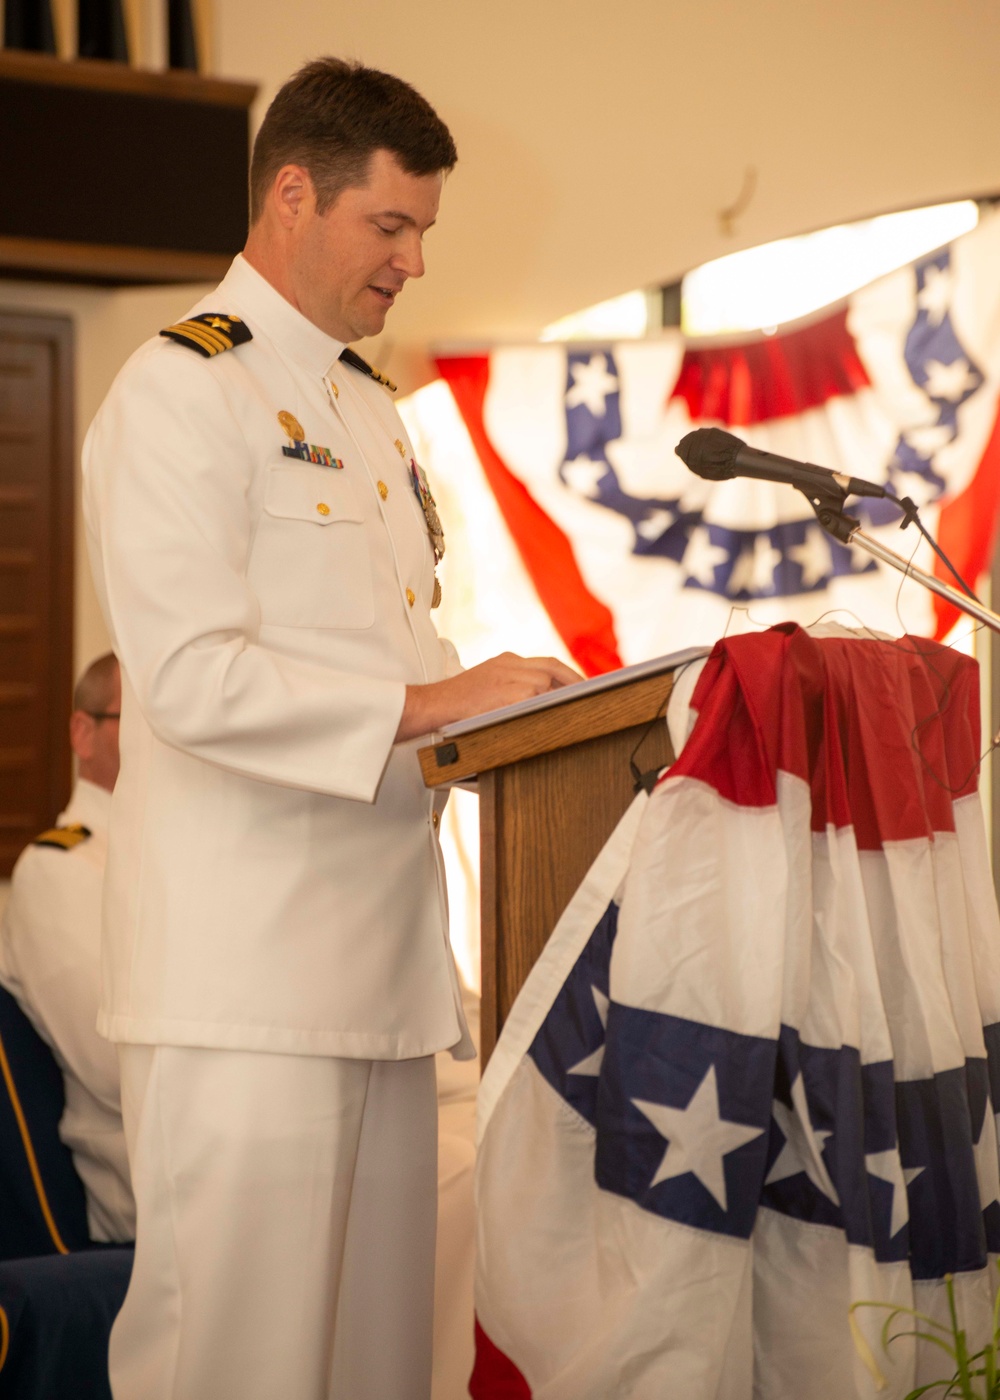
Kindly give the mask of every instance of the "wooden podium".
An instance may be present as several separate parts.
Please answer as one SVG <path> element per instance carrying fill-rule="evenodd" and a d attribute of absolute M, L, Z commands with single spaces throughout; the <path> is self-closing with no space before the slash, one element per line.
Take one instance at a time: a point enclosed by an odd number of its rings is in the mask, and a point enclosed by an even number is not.
<path fill-rule="evenodd" d="M 482 997 L 481 1025 L 482 1065 L 486 1063 L 516 995 L 559 918 L 592 863 L 635 795 L 631 758 L 641 772 L 658 769 L 674 760 L 664 716 L 678 661 L 669 658 L 664 670 L 635 679 L 624 673 L 620 684 L 539 710 L 507 717 L 486 716 L 481 725 L 418 751 L 426 786 L 476 785 L 480 800 Z"/>

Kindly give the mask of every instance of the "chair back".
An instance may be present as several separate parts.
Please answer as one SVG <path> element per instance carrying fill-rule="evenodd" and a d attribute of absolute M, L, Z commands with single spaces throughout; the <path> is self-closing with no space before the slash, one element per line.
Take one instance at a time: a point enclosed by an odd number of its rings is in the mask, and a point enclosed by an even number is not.
<path fill-rule="evenodd" d="M 61 1141 L 58 1130 L 65 1102 L 62 1074 L 52 1053 L 8 991 L 0 987 L 0 1200 L 0 1260 L 70 1252 L 90 1245 L 85 1194 L 68 1148 Z"/>

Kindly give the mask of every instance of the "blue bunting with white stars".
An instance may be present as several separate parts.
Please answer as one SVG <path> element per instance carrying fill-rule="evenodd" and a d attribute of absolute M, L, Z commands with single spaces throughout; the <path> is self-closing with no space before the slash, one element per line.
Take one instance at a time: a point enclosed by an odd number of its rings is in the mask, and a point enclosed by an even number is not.
<path fill-rule="evenodd" d="M 749 1239 L 760 1205 L 797 1219 L 842 1229 L 849 1243 L 869 1247 L 879 1262 L 911 1261 L 913 1276 L 924 1280 L 986 1267 L 989 1254 L 1000 1254 L 1000 1191 L 982 1202 L 977 1162 L 984 1157 L 983 1133 L 996 1135 L 986 1057 L 923 1080 L 894 1082 L 892 1062 L 862 1065 L 857 1049 L 809 1047 L 792 1027 L 781 1026 L 777 1043 L 609 1002 L 610 959 L 619 908 L 611 902 L 530 1045 L 529 1054 L 541 1074 L 596 1131 L 595 1180 L 601 1188 L 630 1198 L 647 1211 L 687 1224 Z M 994 1082 L 1000 1072 L 1000 1023 L 984 1028 Z"/>
<path fill-rule="evenodd" d="M 608 455 L 608 446 L 622 437 L 620 374 L 613 347 L 567 352 L 566 415 L 566 459 L 559 469 L 560 480 L 590 500 L 627 518 L 634 532 L 633 553 L 663 557 L 682 565 L 682 587 L 703 589 L 736 601 L 823 591 L 835 577 L 875 571 L 875 562 L 826 537 L 819 552 L 808 544 L 816 519 L 802 506 L 802 518 L 765 529 L 741 530 L 704 522 L 704 511 L 685 510 L 682 496 L 637 496 L 624 490 Z M 946 478 L 936 463 L 937 454 L 958 436 L 958 411 L 984 384 L 984 376 L 957 337 L 950 308 L 953 291 L 951 252 L 948 247 L 913 265 L 915 293 L 913 319 L 905 336 L 904 359 L 909 376 L 934 407 L 934 420 L 900 433 L 883 478 L 897 495 L 917 495 L 921 505 L 938 499 L 946 488 Z M 851 507 L 866 526 L 898 522 L 899 512 L 890 501 L 865 498 Z"/>

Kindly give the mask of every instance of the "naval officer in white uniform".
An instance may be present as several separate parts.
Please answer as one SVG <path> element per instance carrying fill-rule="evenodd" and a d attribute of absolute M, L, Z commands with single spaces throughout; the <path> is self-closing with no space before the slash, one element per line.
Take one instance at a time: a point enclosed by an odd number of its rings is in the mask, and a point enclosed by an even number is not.
<path fill-rule="evenodd" d="M 65 1107 L 58 1129 L 85 1187 L 89 1232 L 95 1241 L 122 1242 L 134 1239 L 135 1218 L 121 1114 L 116 1048 L 96 1034 L 95 1023 L 100 993 L 101 899 L 111 795 L 118 770 L 119 666 L 110 653 L 90 664 L 75 688 L 69 738 L 78 764 L 78 777 L 68 805 L 52 830 L 43 833 L 18 857 L 0 929 L 0 983 L 10 991 L 54 1054 L 64 1075 Z"/>
<path fill-rule="evenodd" d="M 334 59 L 306 66 L 279 93 L 259 130 L 251 166 L 251 229 L 245 250 L 217 290 L 128 361 L 94 422 L 84 450 L 85 506 L 94 576 L 123 674 L 120 777 L 114 793 L 105 897 L 103 1033 L 119 1044 L 124 1119 L 138 1213 L 135 1273 L 110 1346 L 114 1400 L 425 1400 L 429 1389 L 435 1194 L 434 1052 L 471 1053 L 448 943 L 437 803 L 422 786 L 413 741 L 440 725 L 576 679 L 558 660 L 502 656 L 464 673 L 430 621 L 441 532 L 404 428 L 379 377 L 343 351 L 347 342 L 376 334 L 408 278 L 423 275 L 422 242 L 457 154 L 447 129 L 423 98 L 399 79 Z"/>

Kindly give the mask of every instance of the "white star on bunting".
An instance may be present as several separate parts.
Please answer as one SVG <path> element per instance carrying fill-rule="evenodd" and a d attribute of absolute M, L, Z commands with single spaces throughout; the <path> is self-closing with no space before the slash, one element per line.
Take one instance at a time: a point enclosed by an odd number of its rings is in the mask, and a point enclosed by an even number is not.
<path fill-rule="evenodd" d="M 995 1121 L 990 1111 L 990 1104 L 987 1100 L 979 1135 L 974 1147 L 974 1152 L 981 1207 L 984 1210 L 995 1201 L 1000 1201 L 1000 1164 L 998 1160 L 997 1134 L 993 1125 Z"/>
<path fill-rule="evenodd" d="M 947 424 L 931 424 L 909 429 L 903 434 L 906 441 L 922 458 L 930 458 L 951 441 L 954 434 L 953 429 Z"/>
<path fill-rule="evenodd" d="M 587 363 L 575 362 L 570 367 L 574 383 L 567 391 L 566 403 L 569 408 L 584 404 L 595 417 L 603 416 L 606 411 L 606 397 L 618 388 L 618 378 L 609 372 L 605 354 L 595 353 Z"/>
<path fill-rule="evenodd" d="M 567 1073 L 591 1076 L 598 1076 L 602 1065 L 605 1051 L 605 1043 L 602 1043 L 597 1049 L 573 1066 L 568 1069 Z M 591 985 L 591 992 L 602 1026 L 606 1030 L 608 1017 L 609 999 L 597 986 Z"/>
<path fill-rule="evenodd" d="M 689 577 L 705 587 L 713 587 L 715 580 L 715 568 L 725 563 L 729 557 L 729 552 L 722 546 L 712 544 L 708 529 L 703 526 L 697 526 L 691 532 L 683 559 L 683 567 Z"/>
<path fill-rule="evenodd" d="M 764 1130 L 720 1118 L 715 1067 L 711 1065 L 686 1107 L 682 1109 L 637 1099 L 631 1101 L 669 1144 L 650 1185 L 655 1186 L 666 1180 L 692 1172 L 724 1211 L 728 1209 L 723 1160 L 729 1153 L 760 1136 Z"/>
<path fill-rule="evenodd" d="M 934 326 L 940 325 L 948 311 L 952 300 L 953 290 L 953 276 L 950 268 L 942 268 L 933 265 L 926 267 L 924 287 L 917 295 L 917 306 L 927 312 L 930 324 Z"/>
<path fill-rule="evenodd" d="M 635 527 L 637 534 L 649 542 L 658 539 L 672 523 L 675 517 L 668 509 L 656 509 L 648 517 L 638 522 Z"/>
<path fill-rule="evenodd" d="M 909 496 L 920 509 L 936 497 L 937 488 L 925 477 L 915 472 L 899 472 L 896 477 L 895 484 L 899 494 Z M 855 553 L 856 561 L 859 565 L 867 559 L 865 553 L 851 546 Z"/>
<path fill-rule="evenodd" d="M 804 542 L 800 545 L 790 546 L 787 551 L 790 558 L 802 567 L 802 583 L 804 587 L 811 587 L 829 575 L 832 570 L 832 561 L 829 543 L 825 534 L 819 526 L 809 524 L 807 528 Z"/>
<path fill-rule="evenodd" d="M 772 545 L 767 534 L 757 533 L 752 548 L 744 549 L 737 558 L 727 585 L 727 591 L 732 597 L 742 590 L 755 594 L 765 593 L 773 587 L 775 572 L 782 559 L 781 552 Z"/>
<path fill-rule="evenodd" d="M 946 365 L 934 360 L 928 360 L 925 365 L 928 378 L 923 388 L 929 397 L 956 402 L 961 399 L 966 392 L 976 387 L 978 379 L 965 358 L 961 357 Z"/>
<path fill-rule="evenodd" d="M 866 1169 L 870 1175 L 886 1182 L 893 1188 L 890 1228 L 890 1238 L 894 1238 L 909 1221 L 907 1186 L 924 1171 L 924 1167 L 903 1169 L 897 1147 L 882 1152 L 865 1154 Z"/>
<path fill-rule="evenodd" d="M 598 484 L 608 470 L 606 461 L 579 456 L 566 462 L 563 467 L 564 477 L 573 490 L 584 496 L 592 499 L 596 497 Z"/>
<path fill-rule="evenodd" d="M 833 1133 L 829 1130 L 815 1130 L 811 1122 L 802 1076 L 800 1072 L 791 1087 L 792 1109 L 777 1099 L 773 1104 L 773 1116 L 786 1140 L 766 1179 L 765 1185 L 771 1184 L 804 1171 L 815 1187 L 839 1207 L 840 1201 L 822 1156 L 822 1149 L 826 1141 Z"/>

